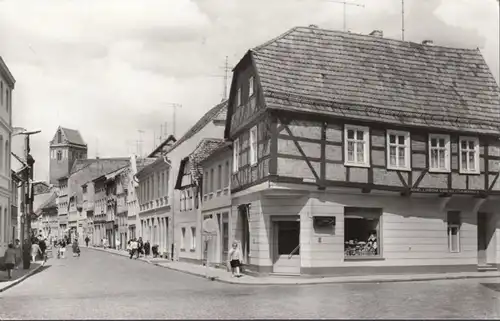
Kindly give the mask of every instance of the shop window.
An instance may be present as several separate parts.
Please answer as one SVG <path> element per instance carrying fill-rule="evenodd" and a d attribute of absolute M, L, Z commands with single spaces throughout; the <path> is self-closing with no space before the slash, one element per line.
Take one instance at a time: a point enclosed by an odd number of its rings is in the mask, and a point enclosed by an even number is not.
<path fill-rule="evenodd" d="M 181 250 L 185 250 L 185 240 L 186 234 L 186 230 L 183 226 L 183 228 L 181 228 L 181 244 L 180 248 Z"/>
<path fill-rule="evenodd" d="M 345 244 L 344 249 L 346 258 L 367 257 L 381 257 L 380 222 L 382 211 L 381 209 L 367 208 L 360 208 L 346 207 L 344 214 L 344 234 Z"/>
<path fill-rule="evenodd" d="M 448 241 L 448 248 L 450 253 L 456 253 L 460 252 L 460 229 L 461 225 L 460 216 L 460 212 L 456 211 L 451 211 L 447 213 L 447 221 L 448 229 L 447 227 Z"/>

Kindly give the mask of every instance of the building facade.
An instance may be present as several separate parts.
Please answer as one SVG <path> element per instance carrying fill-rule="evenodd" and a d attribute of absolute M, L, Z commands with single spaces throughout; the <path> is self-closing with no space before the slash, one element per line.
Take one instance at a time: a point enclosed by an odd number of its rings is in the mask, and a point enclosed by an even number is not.
<path fill-rule="evenodd" d="M 106 225 L 107 219 L 106 215 L 107 211 L 106 199 L 105 180 L 105 176 L 100 176 L 92 181 L 93 188 L 94 194 L 94 215 L 93 224 L 94 228 L 92 244 L 100 246 L 103 245 L 102 241 L 106 236 Z"/>
<path fill-rule="evenodd" d="M 20 188 L 18 187 L 21 181 L 20 177 L 16 173 L 15 171 L 11 171 L 11 210 L 11 239 L 13 243 L 18 236 L 19 220 L 19 198 Z"/>
<path fill-rule="evenodd" d="M 170 172 L 174 174 L 168 179 L 168 198 L 171 202 L 170 207 L 170 211 L 174 214 L 171 215 L 168 223 L 169 231 L 169 249 L 174 245 L 174 251 L 169 251 L 174 254 L 174 259 L 178 259 L 181 252 L 179 247 L 181 240 L 181 236 L 183 224 L 183 213 L 179 211 L 180 203 L 180 191 L 175 189 L 177 175 L 181 161 L 193 151 L 197 145 L 201 142 L 203 138 L 210 137 L 222 137 L 224 130 L 227 108 L 227 101 L 223 101 L 211 109 L 204 115 L 178 140 L 169 148 L 167 149 L 166 156 L 171 165 Z M 179 224 L 177 224 L 177 218 L 179 218 Z M 155 156 L 153 152 L 150 156 Z"/>
<path fill-rule="evenodd" d="M 15 84 L 15 80 L 1 57 L 0 58 L 0 257 L 3 255 L 12 237 L 11 202 L 12 189 L 11 174 L 11 144 L 10 146 L 12 131 L 12 94 Z"/>
<path fill-rule="evenodd" d="M 229 178 L 229 167 L 225 168 L 225 161 L 213 157 L 211 161 L 205 162 L 208 157 L 219 151 L 223 154 L 222 149 L 227 152 L 227 147 L 223 139 L 204 138 L 188 157 L 182 160 L 180 165 L 175 188 L 179 190 L 180 196 L 179 216 L 176 223 L 181 227 L 179 260 L 197 263 L 208 260 L 210 264 L 220 265 L 224 260 L 223 258 L 229 248 L 224 248 L 223 243 L 230 239 L 222 240 L 225 231 L 221 231 L 221 227 L 228 223 L 230 207 L 230 201 L 228 184 Z M 216 231 L 206 230 L 206 223 L 211 218 L 217 225 Z"/>
<path fill-rule="evenodd" d="M 155 161 L 139 170 L 135 176 L 138 183 L 139 217 L 139 235 L 144 242 L 149 241 L 152 245 L 158 245 L 161 255 L 167 257 L 171 252 L 169 246 L 169 221 L 171 218 L 171 203 L 168 196 L 169 194 L 168 183 L 171 172 L 170 166 L 164 157 L 157 157 Z"/>
<path fill-rule="evenodd" d="M 500 262 L 500 230 L 498 204 L 500 195 L 499 89 L 479 50 L 451 48 L 384 39 L 381 32 L 363 35 L 325 30 L 314 27 L 296 27 L 275 39 L 249 51 L 235 67 L 230 94 L 225 137 L 233 141 L 232 216 L 235 221 L 234 237 L 241 241 L 247 268 L 257 273 L 316 274 L 350 274 L 484 270 L 495 269 Z"/>

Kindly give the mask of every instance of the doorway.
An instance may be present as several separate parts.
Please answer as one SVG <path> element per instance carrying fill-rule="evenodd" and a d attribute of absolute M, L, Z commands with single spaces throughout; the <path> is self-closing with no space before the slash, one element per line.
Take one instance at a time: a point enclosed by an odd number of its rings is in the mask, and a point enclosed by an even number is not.
<path fill-rule="evenodd" d="M 477 215 L 477 251 L 478 265 L 483 267 L 488 265 L 488 246 L 493 235 L 494 231 L 492 228 L 489 228 L 488 224 L 490 217 L 490 213 L 478 212 Z"/>
<path fill-rule="evenodd" d="M 222 237 L 221 243 L 222 245 L 220 251 L 221 249 L 221 262 L 227 262 L 228 258 L 229 242 L 229 230 L 228 213 L 223 213 L 222 215 L 222 219 L 221 230 L 222 228 L 221 235 L 221 239 Z"/>
<path fill-rule="evenodd" d="M 300 274 L 301 259 L 300 258 L 300 221 L 296 218 L 277 218 L 273 220 L 273 273 L 292 274 Z"/>
<path fill-rule="evenodd" d="M 250 238 L 249 221 L 248 217 L 249 213 L 249 204 L 239 206 L 239 228 L 241 232 L 240 239 L 243 258 L 243 261 L 249 263 L 250 242 Z"/>

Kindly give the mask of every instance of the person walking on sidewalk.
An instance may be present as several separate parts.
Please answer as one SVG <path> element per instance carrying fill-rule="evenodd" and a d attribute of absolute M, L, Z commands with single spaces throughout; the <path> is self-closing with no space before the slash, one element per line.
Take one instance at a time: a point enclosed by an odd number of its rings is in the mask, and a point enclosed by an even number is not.
<path fill-rule="evenodd" d="M 88 236 L 87 235 L 85 239 L 86 245 L 87 248 L 90 240 Z"/>
<path fill-rule="evenodd" d="M 237 242 L 233 242 L 232 247 L 228 254 L 229 258 L 229 262 L 232 272 L 232 276 L 241 277 L 240 270 L 241 263 L 242 257 L 241 252 L 240 250 Z"/>
<path fill-rule="evenodd" d="M 15 264 L 15 269 L 17 270 L 22 261 L 22 250 L 21 246 L 20 241 L 19 239 L 16 239 L 14 249 L 16 253 Z"/>
<path fill-rule="evenodd" d="M 146 259 L 149 256 L 151 247 L 149 240 L 147 240 L 144 244 L 144 252 Z"/>
<path fill-rule="evenodd" d="M 142 255 L 143 253 L 143 249 L 144 249 L 142 237 L 139 237 L 138 241 L 136 242 L 138 243 L 137 250 L 137 258 L 139 258 L 141 253 Z"/>
<path fill-rule="evenodd" d="M 59 243 L 59 247 L 60 257 L 64 259 L 64 257 L 66 249 L 66 243 L 64 239 L 60 239 L 62 240 Z"/>
<path fill-rule="evenodd" d="M 36 262 L 36 258 L 38 254 L 42 255 L 42 252 L 40 247 L 37 242 L 36 242 L 32 244 L 31 249 L 31 253 L 32 261 L 35 262 Z"/>
<path fill-rule="evenodd" d="M 8 275 L 8 279 L 12 279 L 12 271 L 15 267 L 17 254 L 13 244 L 11 242 L 8 246 L 7 250 L 5 252 L 4 257 L 6 270 Z"/>
<path fill-rule="evenodd" d="M 131 249 L 130 254 L 130 259 L 132 259 L 135 253 L 138 249 L 138 243 L 135 238 L 131 240 L 130 245 Z"/>

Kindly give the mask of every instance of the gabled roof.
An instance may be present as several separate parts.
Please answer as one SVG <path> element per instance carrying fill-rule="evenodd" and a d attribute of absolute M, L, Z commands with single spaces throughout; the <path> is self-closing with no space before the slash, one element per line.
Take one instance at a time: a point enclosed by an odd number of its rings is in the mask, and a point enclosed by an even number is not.
<path fill-rule="evenodd" d="M 341 32 L 310 27 L 295 27 L 279 37 L 249 51 L 257 71 L 267 108 L 336 116 L 369 121 L 376 119 L 382 122 L 484 133 L 499 135 L 500 125 L 500 93 L 498 85 L 478 49 L 461 49 L 394 40 L 376 36 Z"/>
<path fill-rule="evenodd" d="M 193 136 L 201 130 L 209 123 L 214 120 L 217 120 L 216 117 L 221 118 L 227 110 L 227 105 L 228 101 L 225 100 L 220 103 L 212 108 L 193 125 L 179 140 L 177 140 L 170 150 L 172 150 Z M 147 157 L 152 157 L 153 153 L 152 153 Z"/>
<path fill-rule="evenodd" d="M 78 145 L 84 147 L 86 146 L 86 144 L 83 140 L 82 136 L 78 130 L 70 129 L 59 126 L 51 142 L 51 144 L 60 144 L 57 140 L 58 136 L 58 132 L 61 131 L 64 144 L 69 144 Z"/>
<path fill-rule="evenodd" d="M 189 156 L 181 160 L 177 177 L 175 189 L 180 189 L 182 186 L 182 179 L 186 170 L 186 166 L 194 180 L 198 180 L 202 174 L 202 169 L 200 163 L 209 156 L 212 152 L 216 150 L 225 144 L 225 141 L 222 139 L 210 138 L 206 138 L 201 141 Z"/>
<path fill-rule="evenodd" d="M 176 138 L 172 135 L 169 135 L 160 145 L 153 150 L 153 152 L 147 157 L 154 157 L 155 155 L 156 154 L 163 149 L 166 145 L 170 143 L 174 143 L 176 142 Z"/>

